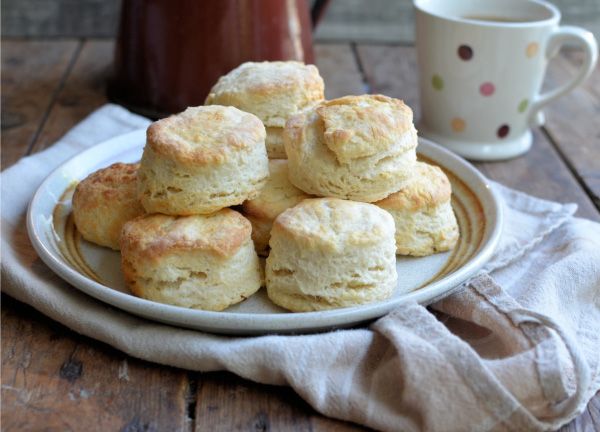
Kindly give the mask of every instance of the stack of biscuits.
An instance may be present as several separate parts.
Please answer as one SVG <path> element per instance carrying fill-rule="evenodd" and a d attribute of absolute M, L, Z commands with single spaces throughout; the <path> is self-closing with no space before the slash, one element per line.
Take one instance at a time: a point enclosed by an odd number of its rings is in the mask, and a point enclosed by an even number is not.
<path fill-rule="evenodd" d="M 285 159 L 286 155 L 283 143 L 283 131 L 288 118 L 321 102 L 324 98 L 324 82 L 315 66 L 293 61 L 276 61 L 274 62 L 246 62 L 219 79 L 206 98 L 205 105 L 217 105 L 232 106 L 255 115 L 262 121 L 266 129 L 266 148 L 269 158 L 276 159 Z"/>
<path fill-rule="evenodd" d="M 189 108 L 181 113 L 155 122 L 148 128 L 146 144 L 140 164 L 114 164 L 89 176 L 77 186 L 73 199 L 74 220 L 79 231 L 86 240 L 121 251 L 122 267 L 127 285 L 135 295 L 155 301 L 184 307 L 220 311 L 249 297 L 265 283 L 270 300 L 283 308 L 297 312 L 356 306 L 389 298 L 397 287 L 396 254 L 423 256 L 453 248 L 458 239 L 458 228 L 451 205 L 451 185 L 441 169 L 416 160 L 417 135 L 410 108 L 399 100 L 380 95 L 350 96 L 324 101 L 324 85 L 316 67 L 296 62 L 245 63 L 217 81 L 203 106 Z M 267 257 L 263 277 L 259 256 Z"/>

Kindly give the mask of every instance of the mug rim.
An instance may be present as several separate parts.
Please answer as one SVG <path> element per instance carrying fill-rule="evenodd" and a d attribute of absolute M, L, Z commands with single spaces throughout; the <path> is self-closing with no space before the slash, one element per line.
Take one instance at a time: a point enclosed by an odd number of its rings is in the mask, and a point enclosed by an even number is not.
<path fill-rule="evenodd" d="M 440 13 L 427 7 L 430 4 L 436 0 L 413 0 L 413 5 L 417 11 L 444 20 L 462 24 L 467 24 L 485 27 L 501 27 L 524 28 L 551 24 L 560 22 L 561 16 L 560 10 L 554 5 L 543 0 L 520 0 L 519 3 L 524 4 L 528 3 L 537 5 L 544 8 L 551 13 L 550 17 L 545 19 L 541 19 L 519 22 L 510 22 L 494 21 L 480 20 L 471 18 L 467 18 Z"/>

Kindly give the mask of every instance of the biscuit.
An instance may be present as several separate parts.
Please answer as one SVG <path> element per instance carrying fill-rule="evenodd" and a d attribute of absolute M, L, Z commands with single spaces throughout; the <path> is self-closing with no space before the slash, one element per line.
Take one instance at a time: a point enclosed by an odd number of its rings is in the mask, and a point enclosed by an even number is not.
<path fill-rule="evenodd" d="M 255 252 L 251 238 L 251 225 L 242 215 L 230 209 L 224 209 L 209 215 L 197 215 L 177 217 L 159 214 L 143 216 L 125 224 L 121 237 L 122 267 L 126 283 L 135 295 L 153 301 L 189 308 L 219 311 L 244 300 L 260 288 L 261 280 L 258 257 Z"/>
<path fill-rule="evenodd" d="M 274 61 L 272 62 L 246 62 L 220 78 L 211 90 L 205 101 L 206 105 L 216 104 L 236 107 L 259 117 L 267 127 L 284 127 L 288 117 L 324 99 L 324 83 L 315 65 L 308 65 L 295 61 Z"/>
<path fill-rule="evenodd" d="M 439 167 L 420 162 L 417 162 L 413 175 L 407 185 L 402 189 L 383 200 L 373 203 L 389 212 L 393 216 L 396 226 L 396 238 L 397 254 L 403 255 L 424 256 L 452 249 L 457 243 L 459 236 L 459 231 L 456 219 L 451 206 L 451 186 L 447 177 Z"/>
<path fill-rule="evenodd" d="M 144 210 L 138 199 L 136 189 L 138 164 L 115 163 L 106 168 L 97 171 L 91 174 L 79 183 L 76 188 L 72 200 L 72 209 L 75 225 L 85 240 L 119 251 L 119 239 L 122 227 L 128 221 L 144 214 Z"/>
<path fill-rule="evenodd" d="M 275 61 L 273 62 L 248 62 L 241 65 L 220 78 L 211 90 L 205 101 L 206 105 L 219 105 L 234 106 L 244 111 L 254 114 L 262 120 L 267 130 L 267 151 L 270 158 L 285 158 L 281 133 L 287 119 L 307 108 L 313 106 L 324 99 L 324 83 L 315 65 L 308 65 L 295 61 Z"/>
<path fill-rule="evenodd" d="M 354 306 L 383 300 L 391 296 L 396 287 L 397 279 L 394 232 L 394 222 L 390 214 L 371 204 L 342 200 L 334 198 L 318 198 L 305 200 L 280 214 L 274 222 L 270 242 L 271 252 L 266 261 L 266 281 L 268 296 L 275 304 L 292 311 L 311 311 Z"/>
<path fill-rule="evenodd" d="M 290 118 L 284 130 L 284 144 L 289 163 L 290 181 L 297 187 L 310 194 L 369 202 L 380 200 L 400 189 L 409 177 L 416 161 L 417 134 L 413 124 L 412 110 L 399 100 L 380 95 L 345 96 L 344 98 L 324 102 L 315 108 Z"/>
<path fill-rule="evenodd" d="M 266 182 L 268 175 L 268 160 L 265 147 L 265 128 L 257 117 L 233 107 L 215 106 L 189 108 L 179 114 L 155 122 L 147 129 L 147 138 L 138 175 L 138 191 L 141 202 L 147 212 L 175 215 L 207 214 L 232 205 L 241 204 L 244 200 L 256 197 Z"/>
<path fill-rule="evenodd" d="M 268 246 L 272 224 L 276 217 L 285 210 L 296 205 L 303 200 L 313 197 L 298 189 L 289 182 L 288 175 L 288 162 L 285 160 L 269 160 L 269 167 L 270 176 L 265 186 L 258 197 L 244 202 L 243 207 L 243 214 L 252 224 L 252 238 L 254 242 L 257 253 L 264 256 L 268 256 Z"/>
<path fill-rule="evenodd" d="M 265 141 L 268 157 L 271 159 L 286 159 L 287 157 L 285 150 L 283 138 L 283 132 L 284 128 L 280 127 L 266 127 L 266 141 Z"/>

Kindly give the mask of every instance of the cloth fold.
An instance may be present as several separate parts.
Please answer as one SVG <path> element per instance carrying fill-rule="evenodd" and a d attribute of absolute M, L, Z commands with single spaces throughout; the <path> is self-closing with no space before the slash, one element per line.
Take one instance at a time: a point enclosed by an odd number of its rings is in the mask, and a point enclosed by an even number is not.
<path fill-rule="evenodd" d="M 2 291 L 27 304 L 76 331 L 109 344 L 133 356 L 150 361 L 197 371 L 227 370 L 257 382 L 290 386 L 320 413 L 383 430 L 553 430 L 578 415 L 600 387 L 600 224 L 572 217 L 577 206 L 544 201 L 498 185 L 492 185 L 504 201 L 506 222 L 499 248 L 480 274 L 466 283 L 461 290 L 428 308 L 414 303 L 404 305 L 368 327 L 297 336 L 226 337 L 178 328 L 138 318 L 88 297 L 53 274 L 33 252 L 24 224 L 27 204 L 40 182 L 56 167 L 85 148 L 122 133 L 148 126 L 148 121 L 117 106 L 106 105 L 88 117 L 51 148 L 24 159 L 2 173 Z"/>

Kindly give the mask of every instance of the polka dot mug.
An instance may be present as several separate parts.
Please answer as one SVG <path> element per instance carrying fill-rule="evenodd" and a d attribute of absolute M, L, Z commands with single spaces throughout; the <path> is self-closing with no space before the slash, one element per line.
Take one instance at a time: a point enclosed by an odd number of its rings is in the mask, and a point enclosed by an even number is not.
<path fill-rule="evenodd" d="M 514 157 L 524 153 L 530 148 L 532 140 L 531 128 L 544 124 L 543 106 L 574 88 L 589 76 L 597 62 L 598 46 L 592 34 L 578 27 L 559 26 L 560 12 L 554 5 L 537 0 L 415 0 L 418 63 L 420 80 L 421 119 L 418 127 L 420 134 L 447 147 L 460 155 L 476 160 L 499 160 Z M 583 63 L 570 81 L 546 93 L 540 93 L 546 68 L 550 58 L 556 55 L 562 44 L 578 45 L 586 53 Z"/>

